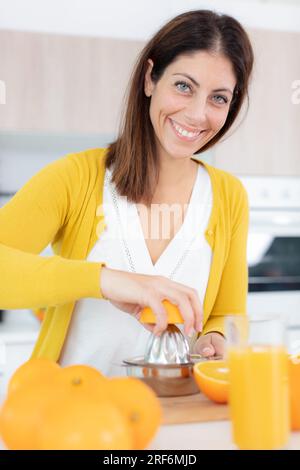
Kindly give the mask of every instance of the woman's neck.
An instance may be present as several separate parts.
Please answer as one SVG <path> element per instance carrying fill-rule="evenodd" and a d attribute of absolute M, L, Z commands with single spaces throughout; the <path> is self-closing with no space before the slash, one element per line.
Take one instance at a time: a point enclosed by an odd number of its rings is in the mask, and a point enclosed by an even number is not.
<path fill-rule="evenodd" d="M 163 202 L 168 202 L 168 200 L 179 199 L 185 198 L 186 193 L 190 191 L 194 184 L 198 169 L 198 163 L 189 158 L 187 159 L 175 160 L 173 159 L 161 161 L 158 183 L 156 187 L 153 200 Z"/>

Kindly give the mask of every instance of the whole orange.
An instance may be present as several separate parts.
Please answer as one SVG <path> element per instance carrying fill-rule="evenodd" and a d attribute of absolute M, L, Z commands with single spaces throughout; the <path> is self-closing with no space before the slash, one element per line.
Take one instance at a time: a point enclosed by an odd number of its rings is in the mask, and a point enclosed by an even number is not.
<path fill-rule="evenodd" d="M 226 362 L 221 360 L 208 360 L 203 362 L 200 362 L 194 365 L 194 377 L 200 389 L 208 398 L 217 403 L 227 403 L 229 394 L 229 378 L 228 376 L 229 372 L 228 367 Z"/>
<path fill-rule="evenodd" d="M 33 386 L 45 383 L 45 381 L 48 383 L 57 376 L 61 369 L 59 365 L 55 362 L 49 359 L 30 359 L 18 368 L 14 373 L 11 378 L 9 382 L 8 389 L 9 394 L 18 390 L 23 387 Z"/>
<path fill-rule="evenodd" d="M 77 394 L 82 393 L 99 394 L 101 397 L 101 391 L 103 388 L 103 384 L 106 380 L 104 376 L 95 368 L 91 366 L 85 365 L 72 365 L 61 369 L 61 373 L 59 377 L 60 384 L 66 392 L 76 393 Z"/>
<path fill-rule="evenodd" d="M 0 411 L 0 430 L 2 439 L 8 449 L 13 450 L 37 450 L 37 440 L 39 431 L 43 425 L 43 414 L 46 407 L 52 400 L 57 402 L 60 398 L 61 391 L 52 384 L 38 384 L 31 386 L 19 388 L 8 395 Z"/>
<path fill-rule="evenodd" d="M 289 370 L 290 392 L 290 402 L 291 422 L 291 426 L 292 430 L 300 430 L 300 398 L 299 400 L 300 394 L 300 356 L 289 356 Z"/>
<path fill-rule="evenodd" d="M 183 322 L 183 318 L 178 307 L 166 299 L 162 302 L 167 312 L 168 320 L 168 324 L 175 324 L 177 323 L 182 324 Z M 141 315 L 139 321 L 143 322 L 144 323 L 155 324 L 156 322 L 156 317 L 154 313 L 150 307 L 146 307 L 142 310 Z"/>
<path fill-rule="evenodd" d="M 39 435 L 39 449 L 44 450 L 133 450 L 133 440 L 130 427 L 125 416 L 121 413 L 113 403 L 108 400 L 97 400 L 91 399 L 83 393 L 76 397 L 67 393 L 65 398 L 56 404 L 49 406 L 44 414 L 44 424 Z"/>
<path fill-rule="evenodd" d="M 134 446 L 133 448 L 137 450 L 141 449 L 145 449 L 154 436 L 162 421 L 162 410 L 159 400 L 153 390 L 140 380 L 132 377 L 121 377 L 108 380 L 106 385 L 109 397 L 113 402 L 122 412 L 127 418 L 127 420 L 133 432 Z"/>

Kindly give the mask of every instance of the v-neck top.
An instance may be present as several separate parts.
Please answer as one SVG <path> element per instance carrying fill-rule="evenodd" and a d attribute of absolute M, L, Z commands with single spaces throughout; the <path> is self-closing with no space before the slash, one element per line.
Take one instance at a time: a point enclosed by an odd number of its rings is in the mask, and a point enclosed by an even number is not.
<path fill-rule="evenodd" d="M 104 262 L 108 268 L 132 272 L 134 267 L 135 273 L 165 276 L 197 290 L 203 304 L 212 260 L 212 251 L 205 237 L 205 231 L 212 211 L 212 189 L 209 174 L 203 166 L 199 164 L 197 175 L 183 223 L 154 265 L 153 263 L 144 236 L 136 204 L 128 201 L 126 197 L 120 196 L 111 180 L 111 171 L 106 168 L 103 192 L 103 207 L 106 223 L 106 228 L 89 253 L 87 260 Z M 125 369 L 121 365 L 123 360 L 143 355 L 150 333 L 133 317 L 119 309 L 105 299 L 83 298 L 76 302 L 67 336 L 59 361 L 62 366 L 79 363 L 94 366 L 107 376 L 125 375 Z M 179 325 L 181 332 L 184 325 Z"/>
<path fill-rule="evenodd" d="M 97 240 L 103 240 L 107 221 L 103 213 L 103 185 L 108 152 L 108 148 L 91 148 L 68 154 L 52 162 L 33 175 L 9 202 L 0 209 L 0 267 L 2 274 L 0 289 L 0 307 L 7 309 L 31 309 L 43 320 L 31 358 L 47 358 L 55 361 L 59 360 L 69 329 L 76 304 L 83 298 L 103 299 L 101 279 L 102 262 L 86 261 Z M 224 335 L 226 315 L 246 314 L 248 285 L 247 244 L 249 221 L 249 205 L 247 192 L 238 178 L 201 160 L 200 155 L 190 157 L 208 172 L 212 186 L 213 202 L 210 216 L 205 232 L 205 238 L 213 253 L 211 267 L 203 305 L 203 335 L 216 330 Z M 55 256 L 44 257 L 40 255 L 50 243 Z M 110 302 L 106 301 L 101 304 L 101 314 Z"/>

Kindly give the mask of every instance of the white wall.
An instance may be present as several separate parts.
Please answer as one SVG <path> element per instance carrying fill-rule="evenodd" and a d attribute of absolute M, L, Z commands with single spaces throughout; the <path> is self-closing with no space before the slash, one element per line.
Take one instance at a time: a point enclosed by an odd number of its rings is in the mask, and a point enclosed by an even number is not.
<path fill-rule="evenodd" d="M 300 0 L 294 0 L 187 0 L 68 0 L 0 0 L 0 28 L 49 32 L 57 33 L 141 39 L 142 40 L 149 38 L 166 20 L 184 11 L 201 8 L 209 8 L 233 15 L 246 26 L 259 28 L 300 31 Z"/>

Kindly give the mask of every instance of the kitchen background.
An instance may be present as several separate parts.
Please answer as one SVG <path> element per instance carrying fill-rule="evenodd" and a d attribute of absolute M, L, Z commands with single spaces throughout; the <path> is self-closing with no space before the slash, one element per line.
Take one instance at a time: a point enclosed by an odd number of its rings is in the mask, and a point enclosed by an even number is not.
<path fill-rule="evenodd" d="M 48 163 L 68 153 L 106 145 L 116 137 L 123 97 L 133 64 L 145 41 L 168 19 L 184 11 L 199 8 L 209 8 L 233 15 L 247 28 L 254 47 L 256 62 L 250 93 L 250 104 L 247 115 L 238 124 L 239 130 L 201 158 L 238 176 L 248 190 L 250 205 L 250 226 L 248 246 L 249 280 L 248 313 L 280 313 L 289 321 L 295 335 L 292 347 L 300 349 L 300 339 L 298 327 L 300 323 L 300 0 L 293 0 L 218 0 L 214 1 L 144 0 L 109 0 L 50 0 L 0 0 L 0 205 L 4 204 L 31 176 Z M 1 382 L 3 387 L 12 371 L 29 356 L 40 327 L 40 321 L 28 310 L 0 312 L 0 372 L 5 376 Z M 48 247 L 42 254 L 50 255 L 52 250 Z"/>

